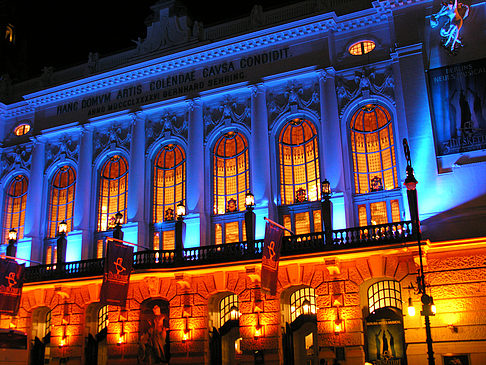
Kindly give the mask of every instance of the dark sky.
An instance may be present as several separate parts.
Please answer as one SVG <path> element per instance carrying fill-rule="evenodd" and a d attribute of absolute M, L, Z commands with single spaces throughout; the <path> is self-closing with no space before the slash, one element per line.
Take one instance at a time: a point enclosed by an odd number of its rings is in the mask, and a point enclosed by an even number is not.
<path fill-rule="evenodd" d="M 79 1 L 59 0 L 35 1 L 31 0 L 21 5 L 20 12 L 23 22 L 23 30 L 27 33 L 30 76 L 38 76 L 44 66 L 52 66 L 58 70 L 88 61 L 88 52 L 99 52 L 100 56 L 118 52 L 136 46 L 131 40 L 145 37 L 146 26 L 144 21 L 151 12 L 150 8 L 157 0 L 85 0 Z M 248 16 L 254 4 L 261 4 L 265 10 L 297 2 L 297 0 L 255 0 L 225 1 L 220 0 L 204 1 L 182 0 L 194 20 L 202 21 L 206 25 L 214 24 L 241 17 Z"/>

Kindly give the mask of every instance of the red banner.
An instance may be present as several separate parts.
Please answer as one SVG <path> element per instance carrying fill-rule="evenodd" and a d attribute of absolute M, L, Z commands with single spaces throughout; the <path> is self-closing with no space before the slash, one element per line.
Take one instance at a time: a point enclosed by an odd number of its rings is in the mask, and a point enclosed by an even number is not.
<path fill-rule="evenodd" d="M 102 287 L 100 293 L 100 302 L 105 305 L 107 304 L 125 307 L 128 291 L 130 275 L 132 269 L 133 259 L 133 247 L 125 245 L 112 239 L 107 239 L 107 250 L 105 258 L 105 270 Z"/>
<path fill-rule="evenodd" d="M 20 265 L 15 261 L 11 259 L 0 259 L 0 313 L 5 313 L 11 315 L 16 315 L 19 309 L 22 292 L 23 283 L 23 279 L 25 264 Z"/>
<path fill-rule="evenodd" d="M 283 230 L 281 226 L 268 221 L 266 224 L 265 235 L 262 257 L 261 282 L 261 289 L 269 291 L 271 295 L 276 295 L 278 272 L 278 268 L 280 256 L 280 251 L 283 234 Z"/>

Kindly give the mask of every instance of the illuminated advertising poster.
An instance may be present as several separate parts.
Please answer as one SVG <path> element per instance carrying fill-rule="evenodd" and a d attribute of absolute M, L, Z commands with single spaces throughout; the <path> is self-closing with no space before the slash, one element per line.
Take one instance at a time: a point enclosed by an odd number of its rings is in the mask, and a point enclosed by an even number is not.
<path fill-rule="evenodd" d="M 486 59 L 483 59 L 429 70 L 428 75 L 433 127 L 438 155 L 446 155 L 484 149 L 486 148 Z"/>
<path fill-rule="evenodd" d="M 406 355 L 404 349 L 404 333 L 402 320 L 393 309 L 387 308 L 381 308 L 369 316 L 365 321 L 367 350 L 366 355 L 367 361 L 375 365 L 406 365 Z"/>

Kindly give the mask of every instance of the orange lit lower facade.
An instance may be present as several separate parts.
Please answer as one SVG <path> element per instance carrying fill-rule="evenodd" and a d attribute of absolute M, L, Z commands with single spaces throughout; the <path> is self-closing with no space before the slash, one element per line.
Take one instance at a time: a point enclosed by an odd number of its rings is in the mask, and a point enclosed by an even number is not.
<path fill-rule="evenodd" d="M 400 364 L 426 364 L 425 334 L 420 299 L 415 290 L 418 257 L 416 242 L 379 247 L 358 248 L 283 257 L 280 262 L 277 296 L 270 296 L 260 290 L 260 260 L 252 260 L 218 265 L 163 269 L 136 270 L 132 273 L 126 309 L 116 306 L 100 307 L 99 300 L 101 277 L 86 277 L 78 279 L 25 284 L 18 317 L 1 316 L 1 327 L 19 330 L 27 334 L 28 350 L 10 349 L 1 353 L 3 364 L 27 363 L 27 358 L 51 364 L 136 364 L 165 363 L 169 358 L 171 364 L 258 364 L 364 364 L 366 359 L 375 364 L 386 363 L 386 358 L 402 359 Z M 427 242 L 423 245 L 427 292 L 432 295 L 437 309 L 431 321 L 434 356 L 437 364 L 442 364 L 452 356 L 468 360 L 470 365 L 486 363 L 486 276 L 486 238 L 451 242 Z M 396 318 L 372 319 L 382 311 L 397 314 Z M 412 318 L 407 312 L 410 302 L 416 310 Z"/>

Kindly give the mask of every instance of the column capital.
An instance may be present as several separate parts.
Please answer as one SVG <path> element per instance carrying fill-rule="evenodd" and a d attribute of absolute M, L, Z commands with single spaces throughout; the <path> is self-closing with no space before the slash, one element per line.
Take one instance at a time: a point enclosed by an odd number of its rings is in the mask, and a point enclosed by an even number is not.
<path fill-rule="evenodd" d="M 194 97 L 196 98 L 188 99 L 186 101 L 188 110 L 191 111 L 193 111 L 194 110 L 196 106 L 200 106 L 202 104 L 201 99 L 200 97 Z"/>
<path fill-rule="evenodd" d="M 145 112 L 141 111 L 133 111 L 135 112 L 130 112 L 129 115 L 131 118 L 133 123 L 137 123 L 138 121 L 143 120 L 145 121 L 146 117 L 146 116 Z"/>
<path fill-rule="evenodd" d="M 324 69 L 320 69 L 316 71 L 318 75 L 319 80 L 324 82 L 328 79 L 334 79 L 335 77 L 336 72 L 334 68 L 332 67 L 328 67 Z"/>
<path fill-rule="evenodd" d="M 248 86 L 251 92 L 251 96 L 253 97 L 257 95 L 259 93 L 263 93 L 266 91 L 266 87 L 264 83 L 263 82 L 259 82 L 259 83 L 252 84 Z"/>

